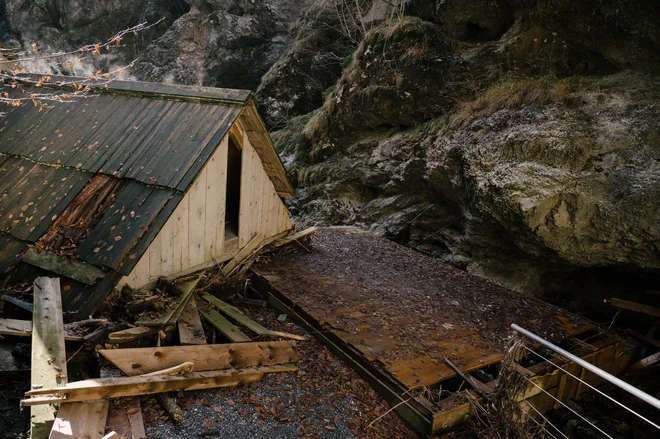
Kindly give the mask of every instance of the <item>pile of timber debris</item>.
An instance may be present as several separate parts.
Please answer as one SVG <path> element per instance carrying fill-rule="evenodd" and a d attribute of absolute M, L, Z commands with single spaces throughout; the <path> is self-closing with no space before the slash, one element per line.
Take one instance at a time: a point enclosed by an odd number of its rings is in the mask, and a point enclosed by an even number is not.
<path fill-rule="evenodd" d="M 73 437 L 95 438 L 108 437 L 145 437 L 139 395 L 155 394 L 173 422 L 182 422 L 182 412 L 169 392 L 174 392 L 251 384 L 260 380 L 265 374 L 296 371 L 299 358 L 296 342 L 307 340 L 302 336 L 269 329 L 250 319 L 230 303 L 266 306 L 265 301 L 246 296 L 243 273 L 256 257 L 257 250 L 239 254 L 225 266 L 176 280 L 159 279 L 153 291 L 137 291 L 125 287 L 108 298 L 99 318 L 64 324 L 66 317 L 62 311 L 59 279 L 45 277 L 36 278 L 33 287 L 24 284 L 5 291 L 2 300 L 4 317 L 16 313 L 32 313 L 32 319 L 0 318 L 0 336 L 31 337 L 31 386 L 19 404 L 30 408 L 31 439 Z M 96 371 L 68 370 L 76 356 L 88 359 L 96 357 L 100 366 Z M 287 238 L 276 245 L 281 246 L 313 232 L 307 231 Z M 122 404 L 122 410 L 110 410 L 116 415 L 108 418 L 109 406 Z M 70 345 L 68 358 L 65 342 Z"/>

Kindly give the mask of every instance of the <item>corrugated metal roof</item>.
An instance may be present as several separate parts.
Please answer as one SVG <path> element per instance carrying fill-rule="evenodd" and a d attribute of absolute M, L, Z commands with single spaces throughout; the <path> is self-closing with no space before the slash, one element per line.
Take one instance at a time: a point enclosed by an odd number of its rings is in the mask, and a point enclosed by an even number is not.
<path fill-rule="evenodd" d="M 184 192 L 193 179 L 184 177 L 189 174 L 194 177 L 239 114 L 242 107 L 162 100 L 106 94 L 70 103 L 56 105 L 40 112 L 29 106 L 13 108 L 0 123 L 0 153 L 26 157 L 34 161 L 79 169 L 94 173 L 103 173 L 121 178 L 131 178 L 147 184 L 169 187 Z"/>

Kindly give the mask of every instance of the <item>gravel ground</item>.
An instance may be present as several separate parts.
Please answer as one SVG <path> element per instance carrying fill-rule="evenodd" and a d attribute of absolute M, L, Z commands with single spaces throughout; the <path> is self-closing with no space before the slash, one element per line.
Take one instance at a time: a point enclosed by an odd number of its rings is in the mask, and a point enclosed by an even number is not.
<path fill-rule="evenodd" d="M 277 438 L 325 438 L 329 439 L 376 438 L 417 438 L 416 434 L 407 428 L 395 413 L 391 412 L 381 418 L 370 427 L 369 424 L 388 411 L 390 407 L 354 371 L 345 365 L 315 339 L 305 342 L 299 342 L 300 362 L 298 372 L 267 375 L 259 382 L 249 386 L 186 392 L 179 400 L 185 416 L 180 426 L 176 426 L 168 419 L 155 398 L 143 398 L 142 406 L 148 437 L 162 439 L 212 437 L 244 439 Z M 252 318 L 269 328 L 301 334 L 306 333 L 294 323 L 276 321 L 277 315 L 269 309 L 241 308 Z"/>

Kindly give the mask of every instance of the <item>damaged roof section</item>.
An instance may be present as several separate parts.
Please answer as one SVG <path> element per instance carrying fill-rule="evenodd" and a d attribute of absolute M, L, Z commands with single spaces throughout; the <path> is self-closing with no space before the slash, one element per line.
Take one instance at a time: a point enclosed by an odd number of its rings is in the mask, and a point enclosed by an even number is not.
<path fill-rule="evenodd" d="M 10 283 L 31 282 L 38 276 L 55 274 L 62 277 L 62 295 L 65 311 L 75 311 L 81 319 L 91 314 L 124 275 L 129 274 L 228 131 L 242 113 L 252 115 L 256 112 L 250 91 L 115 82 L 107 89 L 99 89 L 97 95 L 76 99 L 71 103 L 59 103 L 39 111 L 29 106 L 11 108 L 0 123 L 0 272 L 11 277 Z M 290 194 L 291 190 L 280 161 L 272 147 L 262 149 L 262 154 L 270 153 L 267 172 L 280 194 Z M 30 92 L 19 88 L 14 93 Z M 250 131 L 251 136 L 265 135 Z"/>

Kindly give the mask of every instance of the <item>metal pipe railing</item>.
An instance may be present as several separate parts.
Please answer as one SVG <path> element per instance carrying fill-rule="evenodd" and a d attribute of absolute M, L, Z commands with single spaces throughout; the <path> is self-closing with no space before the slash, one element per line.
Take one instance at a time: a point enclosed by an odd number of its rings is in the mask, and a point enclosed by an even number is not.
<path fill-rule="evenodd" d="M 609 382 L 642 400 L 660 410 L 660 401 L 652 396 L 633 386 L 607 372 L 576 356 L 557 346 L 529 331 L 515 324 L 511 324 L 511 328 L 518 332 L 550 349 L 560 355 L 574 362 L 580 366 L 599 376 Z"/>

